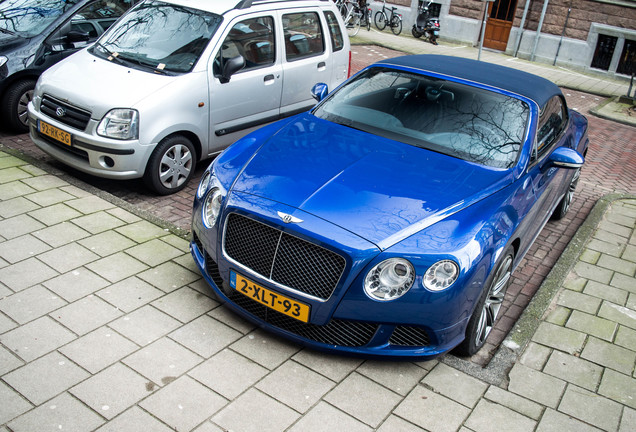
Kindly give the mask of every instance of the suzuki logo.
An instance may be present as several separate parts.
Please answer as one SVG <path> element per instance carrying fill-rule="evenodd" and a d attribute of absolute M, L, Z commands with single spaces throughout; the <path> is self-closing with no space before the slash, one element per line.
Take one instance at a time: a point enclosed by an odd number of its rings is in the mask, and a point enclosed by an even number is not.
<path fill-rule="evenodd" d="M 59 117 L 62 117 L 66 115 L 66 113 L 65 109 L 61 107 L 57 107 L 56 111 L 56 115 Z"/>
<path fill-rule="evenodd" d="M 277 213 L 280 218 L 286 223 L 300 223 L 304 221 L 300 219 L 288 214 L 278 211 Z"/>

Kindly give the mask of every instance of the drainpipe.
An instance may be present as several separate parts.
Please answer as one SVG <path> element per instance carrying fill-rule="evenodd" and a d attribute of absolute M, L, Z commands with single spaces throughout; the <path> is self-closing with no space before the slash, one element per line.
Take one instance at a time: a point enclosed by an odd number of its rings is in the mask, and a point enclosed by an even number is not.
<path fill-rule="evenodd" d="M 516 40 L 515 45 L 514 57 L 517 57 L 518 52 L 520 45 L 523 31 L 529 7 L 530 1 L 532 0 L 526 0 L 526 4 L 525 5 L 524 10 L 519 28 L 519 32 L 518 32 Z"/>
<path fill-rule="evenodd" d="M 566 17 L 563 29 L 560 40 L 558 46 L 553 64 L 553 66 L 556 65 L 557 60 L 565 33 L 566 31 L 567 25 L 571 11 L 572 4 L 573 0 L 571 0 L 570 3 Z"/>
<path fill-rule="evenodd" d="M 547 8 L 549 1 L 550 0 L 544 0 L 543 8 L 542 10 L 540 19 L 536 34 L 535 41 L 531 56 L 530 61 L 534 61 L 536 49 L 538 44 L 541 31 Z"/>

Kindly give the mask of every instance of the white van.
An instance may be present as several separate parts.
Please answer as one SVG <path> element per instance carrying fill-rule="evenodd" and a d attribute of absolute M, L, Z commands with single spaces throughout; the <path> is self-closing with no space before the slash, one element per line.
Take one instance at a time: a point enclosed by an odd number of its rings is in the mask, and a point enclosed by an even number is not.
<path fill-rule="evenodd" d="M 314 83 L 323 82 L 333 89 L 348 77 L 350 66 L 350 43 L 342 20 L 332 0 L 241 0 L 237 5 L 235 0 L 144 0 L 128 12 L 89 48 L 77 53 L 48 69 L 39 79 L 29 109 L 30 135 L 37 146 L 56 159 L 83 172 L 112 179 L 143 178 L 148 186 L 161 195 L 181 190 L 191 178 L 197 161 L 216 154 L 240 137 L 262 125 L 306 110 L 315 104 L 310 91 Z"/>

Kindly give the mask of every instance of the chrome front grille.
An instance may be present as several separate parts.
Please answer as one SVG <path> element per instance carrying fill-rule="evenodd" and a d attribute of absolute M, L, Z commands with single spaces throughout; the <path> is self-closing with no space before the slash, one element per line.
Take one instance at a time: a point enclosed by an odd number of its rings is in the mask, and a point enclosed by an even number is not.
<path fill-rule="evenodd" d="M 54 98 L 49 95 L 44 95 L 40 105 L 40 111 L 47 116 L 76 129 L 84 131 L 91 117 L 91 112 L 78 108 Z"/>
<path fill-rule="evenodd" d="M 228 257 L 262 276 L 291 289 L 322 299 L 328 299 L 335 289 L 344 271 L 346 262 L 343 257 L 329 250 L 244 216 L 232 212 L 227 219 L 224 242 L 225 253 Z"/>

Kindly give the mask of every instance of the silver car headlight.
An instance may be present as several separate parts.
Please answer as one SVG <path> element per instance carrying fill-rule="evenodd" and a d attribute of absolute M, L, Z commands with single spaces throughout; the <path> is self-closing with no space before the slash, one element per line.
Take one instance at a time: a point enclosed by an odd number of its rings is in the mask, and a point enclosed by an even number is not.
<path fill-rule="evenodd" d="M 202 212 L 202 218 L 205 225 L 208 229 L 214 227 L 219 216 L 223 200 L 226 194 L 225 190 L 218 181 L 215 176 L 209 172 L 202 179 L 197 190 L 197 194 L 201 196 L 205 195 Z"/>
<path fill-rule="evenodd" d="M 384 301 L 388 301 L 396 299 L 404 295 L 412 286 L 415 279 L 415 272 L 411 263 L 405 259 L 399 258 L 390 258 L 374 266 L 368 273 L 365 279 L 364 285 L 364 289 L 367 295 L 374 299 Z"/>
<path fill-rule="evenodd" d="M 139 116 L 137 110 L 131 109 L 113 109 L 106 114 L 98 125 L 97 134 L 105 137 L 123 140 L 136 139 L 138 138 L 138 120 Z"/>
<path fill-rule="evenodd" d="M 441 260 L 432 265 L 425 274 L 423 278 L 423 283 L 426 288 L 432 291 L 441 291 L 451 286 L 457 279 L 459 275 L 459 267 L 453 260 Z"/>

